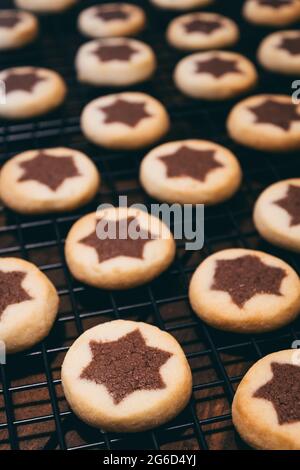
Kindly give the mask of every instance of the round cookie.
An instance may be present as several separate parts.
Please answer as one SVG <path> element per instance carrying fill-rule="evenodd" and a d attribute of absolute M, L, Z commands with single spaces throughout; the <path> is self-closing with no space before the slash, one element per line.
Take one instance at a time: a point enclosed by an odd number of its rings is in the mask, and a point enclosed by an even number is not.
<path fill-rule="evenodd" d="M 192 377 L 189 365 L 182 349 L 174 337 L 154 326 L 141 322 L 116 320 L 98 325 L 88 330 L 75 341 L 67 353 L 62 366 L 62 384 L 67 401 L 76 415 L 89 425 L 108 431 L 123 432 L 140 432 L 156 427 L 167 422 L 179 414 L 188 403 L 192 390 Z"/>
<path fill-rule="evenodd" d="M 174 81 L 179 90 L 186 95 L 195 98 L 209 100 L 222 100 L 229 99 L 246 92 L 255 86 L 257 79 L 257 74 L 254 65 L 245 57 L 237 53 L 221 51 L 211 51 L 192 54 L 182 59 L 177 65 L 174 72 Z"/>
<path fill-rule="evenodd" d="M 230 198 L 237 190 L 241 182 L 241 171 L 240 166 L 236 158 L 228 149 L 209 141 L 191 139 L 163 144 L 150 151 L 143 159 L 140 170 L 140 181 L 146 192 L 156 199 L 170 203 L 191 204 L 215 204 Z"/>
<path fill-rule="evenodd" d="M 297 0 L 246 0 L 243 7 L 243 16 L 250 22 L 258 25 L 278 27 L 287 25 L 296 22 L 300 19 L 300 2 Z"/>
<path fill-rule="evenodd" d="M 273 244 L 293 251 L 300 252 L 300 178 L 295 178 L 278 182 L 273 184 L 263 191 L 256 202 L 254 209 L 254 222 L 257 229 L 261 236 L 268 241 Z"/>
<path fill-rule="evenodd" d="M 15 4 L 18 8 L 22 8 L 30 11 L 43 14 L 44 13 L 56 13 L 64 11 L 76 4 L 79 0 L 20 0 L 14 0 Z"/>
<path fill-rule="evenodd" d="M 239 333 L 261 333 L 275 330 L 293 321 L 300 312 L 300 282 L 297 273 L 285 262 L 264 252 L 246 249 L 227 249 L 216 253 L 208 257 L 198 268 L 195 272 L 190 283 L 189 296 L 192 307 L 196 314 L 204 321 L 217 329 Z"/>
<path fill-rule="evenodd" d="M 137 92 L 123 92 L 125 93 L 110 94 L 91 101 L 84 109 L 81 116 L 81 125 L 82 131 L 87 139 L 98 145 L 113 149 L 135 149 L 148 146 L 161 138 L 168 132 L 170 124 L 168 113 L 162 104 L 154 98 L 146 94 Z"/>
<path fill-rule="evenodd" d="M 26 214 L 41 214 L 49 212 L 72 210 L 81 206 L 90 201 L 95 195 L 100 185 L 100 176 L 94 163 L 84 154 L 76 150 L 65 148 L 52 148 L 48 149 L 27 151 L 19 154 L 5 163 L 0 173 L 0 197 L 5 205 L 18 212 Z"/>
<path fill-rule="evenodd" d="M 82 11 L 78 18 L 78 27 L 80 32 L 88 37 L 95 38 L 119 36 L 134 36 L 144 29 L 146 22 L 146 17 L 144 11 L 136 5 L 118 2 L 120 3 L 110 3 L 101 5 L 93 6 Z"/>
<path fill-rule="evenodd" d="M 215 1 L 213 0 L 150 0 L 152 4 L 159 8 L 171 10 L 184 10 L 193 9 L 199 7 L 204 7 L 209 5 L 213 3 Z"/>
<path fill-rule="evenodd" d="M 300 404 L 299 400 L 300 388 L 300 370 L 299 355 L 295 349 L 276 352 L 268 355 L 254 364 L 246 374 L 239 385 L 234 398 L 232 408 L 233 423 L 241 436 L 251 447 L 261 450 L 300 450 Z"/>
<path fill-rule="evenodd" d="M 180 16 L 172 20 L 169 25 L 167 31 L 167 39 L 170 45 L 182 50 L 194 50 L 224 48 L 234 45 L 239 40 L 239 30 L 235 22 L 225 16 L 214 13 L 196 12 Z"/>
<path fill-rule="evenodd" d="M 109 38 L 91 41 L 81 46 L 77 54 L 75 63 L 76 67 L 78 80 L 82 82 L 97 86 L 126 86 L 145 81 L 152 76 L 156 68 L 156 59 L 153 50 L 147 44 L 133 39 L 121 38 Z"/>
<path fill-rule="evenodd" d="M 65 247 L 65 254 L 68 266 L 74 277 L 83 282 L 103 289 L 126 289 L 147 283 L 166 270 L 173 260 L 175 255 L 175 243 L 172 235 L 166 225 L 157 218 L 139 209 L 129 208 L 117 208 L 111 207 L 84 216 L 73 225 L 67 237 Z"/>
<path fill-rule="evenodd" d="M 262 66 L 270 71 L 286 75 L 298 75 L 300 72 L 300 32 L 295 30 L 293 31 L 282 31 L 271 34 L 263 40 L 258 50 L 258 59 Z"/>
<path fill-rule="evenodd" d="M 0 50 L 15 49 L 22 47 L 32 42 L 38 34 L 39 26 L 38 22 L 35 16 L 29 13 L 13 10 L 0 10 Z"/>
<path fill-rule="evenodd" d="M 286 95 L 255 95 L 244 100 L 235 105 L 228 116 L 227 123 L 227 130 L 232 139 L 245 146 L 264 151 L 277 152 L 293 151 L 300 148 L 300 105 L 295 104 L 290 96 Z"/>
<path fill-rule="evenodd" d="M 18 258 L 4 258 L 0 257 L 0 340 L 4 342 L 7 353 L 14 353 L 31 347 L 45 338 L 48 334 L 55 320 L 58 310 L 59 299 L 55 288 L 48 278 L 33 264 Z"/>
<path fill-rule="evenodd" d="M 67 91 L 65 83 L 60 75 L 53 71 L 48 69 L 35 67 L 17 67 L 4 70 L 0 72 L 0 81 L 4 82 L 5 97 L 5 101 L 0 103 L 0 117 L 7 119 L 26 119 L 44 114 L 56 108 L 64 101 Z"/>

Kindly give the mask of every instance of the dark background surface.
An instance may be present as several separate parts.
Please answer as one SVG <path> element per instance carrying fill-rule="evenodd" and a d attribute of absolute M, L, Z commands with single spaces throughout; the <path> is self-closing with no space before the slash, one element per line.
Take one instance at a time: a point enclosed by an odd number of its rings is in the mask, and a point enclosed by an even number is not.
<path fill-rule="evenodd" d="M 228 147 L 238 156 L 245 174 L 242 188 L 230 202 L 206 210 L 205 247 L 201 252 L 185 252 L 182 243 L 178 244 L 176 261 L 166 273 L 150 284 L 128 292 L 113 293 L 92 289 L 75 281 L 66 268 L 63 252 L 64 238 L 77 217 L 94 210 L 101 202 L 117 202 L 118 195 L 127 195 L 130 202 L 152 203 L 138 184 L 138 164 L 148 149 L 137 152 L 110 152 L 87 143 L 80 132 L 79 117 L 83 106 L 93 98 L 112 91 L 107 89 L 90 89 L 76 82 L 73 65 L 76 49 L 85 41 L 76 30 L 76 18 L 79 10 L 97 2 L 82 0 L 74 10 L 65 14 L 41 19 L 41 35 L 37 42 L 21 51 L 0 54 L 0 69 L 21 65 L 38 65 L 54 69 L 63 75 L 69 86 L 68 100 L 60 110 L 38 120 L 7 124 L 0 121 L 0 164 L 18 152 L 34 148 L 51 147 L 60 145 L 73 147 L 85 152 L 93 158 L 102 173 L 103 183 L 100 191 L 93 203 L 76 213 L 37 218 L 23 217 L 0 207 L 0 255 L 23 257 L 38 265 L 52 280 L 59 291 L 61 302 L 58 319 L 49 337 L 32 350 L 8 358 L 8 364 L 0 368 L 0 449 L 47 449 L 70 448 L 123 449 L 245 449 L 233 430 L 230 408 L 235 389 L 245 372 L 260 357 L 274 351 L 291 347 L 291 342 L 299 336 L 300 322 L 295 322 L 289 327 L 268 335 L 246 336 L 218 332 L 204 325 L 191 311 L 187 297 L 187 284 L 195 268 L 209 254 L 224 248 L 239 247 L 261 249 L 283 258 L 300 272 L 299 256 L 272 247 L 260 239 L 252 223 L 252 207 L 259 193 L 274 181 L 300 175 L 299 155 L 268 155 L 237 146 L 226 134 L 225 119 L 234 102 L 208 103 L 187 99 L 177 91 L 172 82 L 172 72 L 181 55 L 166 45 L 164 34 L 167 23 L 174 15 L 156 10 L 143 1 L 137 3 L 146 7 L 149 19 L 147 30 L 139 38 L 151 45 L 157 54 L 159 66 L 155 77 L 148 83 L 132 89 L 144 91 L 158 98 L 167 106 L 172 118 L 172 128 L 165 140 L 192 138 L 210 139 Z M 63 395 L 60 380 L 60 367 L 67 349 L 81 332 L 95 325 L 116 318 L 146 321 L 165 329 L 175 336 L 186 353 L 193 372 L 194 390 L 192 403 L 177 419 L 154 431 L 135 435 L 106 434 L 84 425 L 70 411 Z M 253 60 L 260 40 L 270 31 L 245 24 L 240 16 L 241 0 L 220 0 L 208 10 L 222 12 L 238 21 L 241 31 L 241 40 L 235 49 Z M 259 68 L 260 80 L 256 92 L 270 92 L 291 93 L 291 79 L 266 73 Z M 1 8 L 12 5 L 11 1 L 1 0 Z"/>

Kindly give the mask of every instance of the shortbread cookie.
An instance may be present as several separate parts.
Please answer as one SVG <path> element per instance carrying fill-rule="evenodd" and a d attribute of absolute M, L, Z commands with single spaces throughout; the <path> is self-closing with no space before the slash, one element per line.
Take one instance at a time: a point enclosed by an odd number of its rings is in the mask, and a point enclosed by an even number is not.
<path fill-rule="evenodd" d="M 172 262 L 175 255 L 175 243 L 172 235 L 166 225 L 157 218 L 141 210 L 132 208 L 115 208 L 111 207 L 86 215 L 76 222 L 67 236 L 65 248 L 66 259 L 70 270 L 75 278 L 83 282 L 100 288 L 113 289 L 125 289 L 147 283 L 164 271 Z"/>
<path fill-rule="evenodd" d="M 254 212 L 254 223 L 261 236 L 271 243 L 290 250 L 300 252 L 300 178 L 295 178 L 278 182 L 268 187 L 259 197 L 255 205 Z"/>
<path fill-rule="evenodd" d="M 282 31 L 271 34 L 264 39 L 261 44 L 258 51 L 258 59 L 262 66 L 271 71 L 274 72 L 287 75 L 296 75 L 300 74 L 300 31 L 293 30 L 295 31 Z"/>
<path fill-rule="evenodd" d="M 285 95 L 257 95 L 246 99 L 237 104 L 231 111 L 227 120 L 227 128 L 230 135 L 237 142 L 244 145 L 258 150 L 276 152 L 292 151 L 300 148 L 300 105 L 293 102 L 291 96 Z"/>
<path fill-rule="evenodd" d="M 50 330 L 57 315 L 59 299 L 55 288 L 48 278 L 33 264 L 18 258 L 0 258 L 0 340 L 4 342 L 7 353 L 14 353 L 31 347 L 46 337 Z"/>
<path fill-rule="evenodd" d="M 60 75 L 53 71 L 48 69 L 35 67 L 17 67 L 4 70 L 0 74 L 0 81 L 4 81 L 5 98 L 4 102 L 0 102 L 0 117 L 8 119 L 23 119 L 41 115 L 50 111 L 59 106 L 64 101 L 66 93 L 66 87 L 65 83 Z"/>
<path fill-rule="evenodd" d="M 107 95 L 94 100 L 85 107 L 81 116 L 81 123 L 82 131 L 89 140 L 98 145 L 113 149 L 135 149 L 147 146 L 158 140 L 168 132 L 170 124 L 168 113 L 162 104 L 154 98 L 146 94 L 137 92 L 126 92 L 115 94 Z"/>
<path fill-rule="evenodd" d="M 37 36 L 39 28 L 38 22 L 35 16 L 29 13 L 15 10 L 0 10 L 0 50 L 11 49 L 16 49 L 24 46 L 32 42 Z"/>
<path fill-rule="evenodd" d="M 198 98 L 208 100 L 218 100 L 229 99 L 246 92 L 253 88 L 257 81 L 257 74 L 254 65 L 245 57 L 237 53 L 221 51 L 213 51 L 196 53 L 184 58 L 177 64 L 174 74 L 174 80 L 176 85 L 182 93 L 194 98 Z"/>
<path fill-rule="evenodd" d="M 167 31 L 167 39 L 171 46 L 184 50 L 194 50 L 223 48 L 231 46 L 237 42 L 239 38 L 239 30 L 235 22 L 225 16 L 213 13 L 196 12 L 176 17 L 169 25 Z"/>
<path fill-rule="evenodd" d="M 94 38 L 121 36 L 134 36 L 144 29 L 146 21 L 146 19 L 144 11 L 136 5 L 121 3 L 111 3 L 93 6 L 82 11 L 78 19 L 78 27 L 81 33 L 89 37 Z"/>
<path fill-rule="evenodd" d="M 64 11 L 76 4 L 79 0 L 14 0 L 17 7 L 34 12 L 39 13 L 56 13 Z"/>
<path fill-rule="evenodd" d="M 24 152 L 7 161 L 0 173 L 0 196 L 5 205 L 20 213 L 35 214 L 71 210 L 79 207 L 90 201 L 95 195 L 100 185 L 100 176 L 94 163 L 85 155 L 79 151 L 67 148 L 53 148 L 51 149 L 33 150 Z"/>
<path fill-rule="evenodd" d="M 241 169 L 236 157 L 227 149 L 212 142 L 200 140 L 184 140 L 162 144 L 149 152 L 141 163 L 140 176 L 141 184 L 149 195 L 161 201 L 184 204 L 215 204 L 230 198 L 237 190 L 241 181 Z"/>
<path fill-rule="evenodd" d="M 300 4 L 299 0 L 246 0 L 243 9 L 243 16 L 250 22 L 258 25 L 271 26 L 284 26 L 295 22 L 300 19 Z"/>
<path fill-rule="evenodd" d="M 233 423 L 241 436 L 251 447 L 262 450 L 300 450 L 300 364 L 298 351 L 292 349 L 272 353 L 255 363 L 247 373 L 239 385 L 234 398 L 232 409 Z"/>
<path fill-rule="evenodd" d="M 62 365 L 62 384 L 67 401 L 76 415 L 89 425 L 108 431 L 123 432 L 135 432 L 144 431 L 158 426 L 170 420 L 180 413 L 187 404 L 192 393 L 192 377 L 190 368 L 182 349 L 174 337 L 154 326 L 142 322 L 115 320 L 97 326 L 88 330 L 75 341 L 69 350 Z"/>
<path fill-rule="evenodd" d="M 245 249 L 228 249 L 213 254 L 200 264 L 193 276 L 190 285 L 189 296 L 192 307 L 196 314 L 207 323 L 216 328 L 239 333 L 260 333 L 275 330 L 293 321 L 300 312 L 300 282 L 297 273 L 285 262 L 275 257 L 263 252 Z"/>
<path fill-rule="evenodd" d="M 97 86 L 126 86 L 145 81 L 153 75 L 156 67 L 156 59 L 153 51 L 147 44 L 133 39 L 121 38 L 110 38 L 91 41 L 80 47 L 76 57 L 76 67 L 78 80 L 82 82 Z"/>
<path fill-rule="evenodd" d="M 213 0 L 150 0 L 152 4 L 159 8 L 171 10 L 183 10 L 194 9 L 194 8 L 207 6 L 213 3 L 215 1 Z"/>

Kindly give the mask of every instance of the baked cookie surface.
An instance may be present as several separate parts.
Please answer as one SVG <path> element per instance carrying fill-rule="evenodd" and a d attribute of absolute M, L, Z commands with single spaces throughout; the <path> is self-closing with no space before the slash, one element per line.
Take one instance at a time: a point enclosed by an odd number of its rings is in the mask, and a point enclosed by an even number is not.
<path fill-rule="evenodd" d="M 49 212 L 71 210 L 79 207 L 90 201 L 94 197 L 100 186 L 100 177 L 97 169 L 93 162 L 84 154 L 76 150 L 65 148 L 53 148 L 27 151 L 15 156 L 5 163 L 0 172 L 0 196 L 5 205 L 18 212 L 28 214 L 41 214 Z"/>
<path fill-rule="evenodd" d="M 39 28 L 38 22 L 35 16 L 29 13 L 15 10 L 4 10 L 0 10 L 0 50 L 13 49 L 21 48 L 30 43 L 36 38 Z"/>
<path fill-rule="evenodd" d="M 174 10 L 184 10 L 193 9 L 199 7 L 204 7 L 214 3 L 214 0 L 150 0 L 152 4 L 158 7 L 163 9 Z"/>
<path fill-rule="evenodd" d="M 298 315 L 300 311 L 300 282 L 297 273 L 286 263 L 280 259 L 263 252 L 246 249 L 227 249 L 213 254 L 203 261 L 195 272 L 190 283 L 189 296 L 192 307 L 196 314 L 205 322 L 218 329 L 241 333 L 258 333 L 275 330 L 293 321 Z"/>
<path fill-rule="evenodd" d="M 236 158 L 228 149 L 209 141 L 191 139 L 163 144 L 150 151 L 143 159 L 140 169 L 140 180 L 147 193 L 158 200 L 171 203 L 192 204 L 215 204 L 230 198 L 237 190 L 242 178 L 240 166 Z"/>
<path fill-rule="evenodd" d="M 88 330 L 75 341 L 67 353 L 62 368 L 62 382 L 65 395 L 69 404 L 77 416 L 88 424 L 108 431 L 125 432 L 138 432 L 156 427 L 175 417 L 187 404 L 191 395 L 192 381 L 190 368 L 181 347 L 171 335 L 151 325 L 140 322 L 117 320 L 102 324 Z"/>
<path fill-rule="evenodd" d="M 62 12 L 66 10 L 76 4 L 79 0 L 14 0 L 15 4 L 18 8 L 23 8 L 24 10 L 28 10 L 34 12 L 43 14 L 44 13 L 57 13 Z"/>
<path fill-rule="evenodd" d="M 300 4 L 298 0 L 248 0 L 244 2 L 243 13 L 244 17 L 250 22 L 259 25 L 277 27 L 288 25 L 298 21 L 300 18 Z"/>
<path fill-rule="evenodd" d="M 271 34 L 263 40 L 258 50 L 258 59 L 262 66 L 270 71 L 286 75 L 296 75 L 300 73 L 300 32 L 296 30 L 282 31 Z"/>
<path fill-rule="evenodd" d="M 300 386 L 300 370 L 299 353 L 295 350 L 285 350 L 270 354 L 254 364 L 247 373 L 239 385 L 234 398 L 232 409 L 233 422 L 241 437 L 252 447 L 263 450 L 300 450 L 300 404 L 299 400 Z"/>

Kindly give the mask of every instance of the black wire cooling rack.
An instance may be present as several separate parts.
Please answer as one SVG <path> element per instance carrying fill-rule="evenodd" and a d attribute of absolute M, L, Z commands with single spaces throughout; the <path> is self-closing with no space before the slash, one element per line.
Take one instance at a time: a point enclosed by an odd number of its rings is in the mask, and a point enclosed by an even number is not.
<path fill-rule="evenodd" d="M 227 203 L 206 210 L 204 249 L 198 252 L 184 252 L 183 243 L 178 244 L 176 261 L 166 273 L 150 284 L 128 292 L 114 293 L 92 289 L 75 281 L 69 273 L 64 257 L 64 240 L 69 229 L 80 216 L 95 209 L 102 202 L 117 203 L 118 195 L 127 195 L 130 202 L 152 203 L 141 189 L 138 179 L 139 162 L 146 152 L 112 152 L 90 145 L 81 135 L 78 119 L 83 106 L 93 98 L 112 91 L 90 89 L 77 83 L 73 66 L 75 51 L 84 40 L 76 30 L 76 18 L 80 9 L 96 2 L 84 0 L 73 11 L 63 15 L 41 19 L 41 35 L 36 43 L 21 51 L 0 54 L 0 69 L 21 65 L 37 65 L 53 68 L 63 75 L 69 86 L 68 100 L 63 108 L 43 118 L 22 123 L 0 123 L 0 163 L 20 151 L 61 145 L 73 147 L 85 152 L 93 158 L 104 178 L 101 190 L 94 202 L 78 212 L 46 217 L 23 217 L 1 207 L 0 212 L 0 255 L 22 257 L 37 264 L 57 286 L 61 301 L 58 319 L 49 337 L 30 351 L 9 357 L 6 366 L 1 366 L 0 415 L 0 449 L 168 449 L 237 449 L 245 447 L 233 430 L 230 409 L 235 389 L 247 369 L 260 357 L 274 351 L 291 347 L 292 341 L 299 337 L 300 322 L 271 334 L 247 336 L 218 332 L 203 324 L 190 309 L 187 296 L 189 278 L 198 264 L 210 253 L 229 247 L 245 247 L 261 249 L 281 257 L 300 272 L 300 257 L 272 247 L 260 239 L 252 224 L 252 210 L 255 199 L 266 186 L 277 180 L 300 175 L 299 155 L 268 155 L 239 147 L 228 138 L 225 128 L 225 119 L 234 102 L 207 103 L 185 99 L 172 84 L 172 72 L 181 55 L 167 46 L 164 37 L 165 28 L 172 15 L 156 10 L 143 1 L 139 2 L 146 9 L 149 20 L 147 30 L 139 37 L 154 47 L 160 67 L 152 81 L 136 88 L 157 97 L 167 106 L 172 118 L 172 128 L 166 140 L 190 138 L 210 139 L 228 147 L 239 157 L 244 173 L 243 185 L 237 195 Z M 156 430 L 136 435 L 104 433 L 84 425 L 70 411 L 62 393 L 60 378 L 60 367 L 68 347 L 85 330 L 95 325 L 116 318 L 140 320 L 155 324 L 175 336 L 185 351 L 193 372 L 193 399 L 185 411 L 173 421 Z M 211 9 L 228 15 L 240 24 L 242 38 L 236 49 L 255 61 L 255 52 L 260 41 L 269 31 L 248 25 L 240 18 L 241 1 L 218 0 Z M 260 81 L 257 92 L 291 93 L 291 80 L 260 71 Z M 11 1 L 1 0 L 3 7 L 12 6 Z"/>

